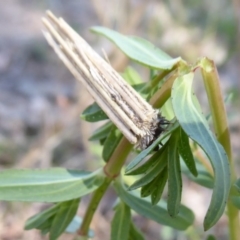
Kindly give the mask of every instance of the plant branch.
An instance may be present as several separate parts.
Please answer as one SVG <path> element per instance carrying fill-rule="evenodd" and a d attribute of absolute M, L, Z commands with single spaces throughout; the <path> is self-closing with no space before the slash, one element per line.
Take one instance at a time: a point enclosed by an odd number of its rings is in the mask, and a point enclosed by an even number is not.
<path fill-rule="evenodd" d="M 164 77 L 165 77 L 170 73 L 176 69 L 176 66 L 173 67 L 173 68 L 169 70 L 165 70 L 163 71 L 155 77 L 154 77 L 152 81 L 149 81 L 149 83 L 152 89 L 153 88 L 156 86 L 157 86 L 158 83 L 164 79 Z"/>
<path fill-rule="evenodd" d="M 116 178 L 119 174 L 126 160 L 128 155 L 130 152 L 132 148 L 132 146 L 127 140 L 125 137 L 123 137 L 115 150 L 107 163 L 104 168 L 104 171 L 107 177 L 112 179 Z"/>
<path fill-rule="evenodd" d="M 215 65 L 213 61 L 212 61 L 207 58 L 203 58 L 200 62 L 201 66 L 202 66 L 201 70 L 203 77 L 205 87 L 212 115 L 213 123 L 216 135 L 219 142 L 221 143 L 225 150 L 228 156 L 230 162 L 232 159 L 231 146 L 230 139 L 230 135 L 227 121 L 227 117 L 223 99 L 220 87 L 220 83 L 218 73 Z"/>
<path fill-rule="evenodd" d="M 174 72 L 166 81 L 162 86 L 161 88 L 157 90 L 157 91 L 152 97 L 149 102 L 154 108 L 159 108 L 163 106 L 163 105 L 171 95 L 171 90 L 174 80 L 178 77 L 178 73 L 176 72 Z"/>
<path fill-rule="evenodd" d="M 212 115 L 215 132 L 218 140 L 222 145 L 227 153 L 230 165 L 231 173 L 231 177 L 232 183 L 236 180 L 236 175 L 234 165 L 232 158 L 231 145 L 230 138 L 230 134 L 227 121 L 227 117 L 224 105 L 223 97 L 222 96 L 220 87 L 218 73 L 216 67 L 213 61 L 212 61 L 207 58 L 202 58 L 199 62 L 199 67 L 200 65 L 203 77 L 204 83 L 208 98 Z M 231 240 L 235 240 L 239 239 L 240 234 L 239 221 L 238 210 L 232 203 L 229 198 L 227 205 L 228 210 L 229 228 L 229 234 Z"/>
<path fill-rule="evenodd" d="M 96 190 L 92 196 L 92 197 L 84 216 L 83 221 L 79 230 L 78 233 L 81 236 L 88 236 L 88 232 L 90 224 L 92 220 L 94 214 L 101 200 L 112 180 L 106 177 L 102 185 Z"/>

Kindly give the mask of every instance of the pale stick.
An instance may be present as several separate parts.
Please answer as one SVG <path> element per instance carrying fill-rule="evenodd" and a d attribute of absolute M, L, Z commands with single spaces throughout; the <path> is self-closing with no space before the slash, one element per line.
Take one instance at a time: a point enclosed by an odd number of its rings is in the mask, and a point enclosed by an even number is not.
<path fill-rule="evenodd" d="M 47 30 L 44 31 L 44 35 L 57 54 L 77 80 L 81 81 L 98 104 L 107 115 L 111 121 L 115 124 L 127 139 L 133 144 L 137 144 L 142 149 L 144 149 L 150 145 L 163 130 L 160 124 L 166 124 L 166 120 L 161 117 L 158 110 L 153 109 L 151 105 L 146 102 L 129 84 L 125 82 L 119 74 L 105 61 L 88 45 L 86 41 L 79 36 L 63 19 L 55 17 L 49 10 L 47 13 L 47 18 L 43 18 L 43 22 Z"/>

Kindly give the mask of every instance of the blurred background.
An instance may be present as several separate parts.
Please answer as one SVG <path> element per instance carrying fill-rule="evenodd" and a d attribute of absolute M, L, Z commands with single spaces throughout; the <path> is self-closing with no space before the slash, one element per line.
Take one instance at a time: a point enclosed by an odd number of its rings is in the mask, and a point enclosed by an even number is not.
<path fill-rule="evenodd" d="M 202 1 L 186 0 L 168 1 L 146 0 L 93 0 L 89 1 L 75 0 L 68 1 L 60 0 L 10 0 L 1 2 L 0 7 L 0 169 L 17 168 L 45 168 L 56 166 L 93 170 L 102 165 L 100 158 L 100 148 L 97 144 L 88 142 L 88 137 L 97 126 L 81 121 L 79 117 L 83 109 L 93 102 L 86 90 L 74 79 L 45 41 L 41 31 L 43 27 L 40 21 L 48 8 L 55 14 L 62 17 L 101 54 L 101 48 L 106 52 L 113 67 L 121 73 L 130 64 L 140 73 L 143 79 L 147 81 L 149 77 L 149 70 L 131 62 L 112 44 L 107 40 L 93 34 L 88 30 L 92 26 L 101 25 L 128 35 L 136 35 L 144 38 L 152 42 L 173 57 L 181 56 L 187 61 L 194 64 L 200 56 L 206 56 L 214 60 L 218 67 L 224 97 L 232 95 L 227 105 L 234 159 L 239 167 L 240 145 L 240 118 L 239 113 L 240 99 L 239 95 L 240 85 L 239 75 L 240 67 L 240 13 L 240 2 L 223 0 Z M 196 213 L 195 229 L 189 229 L 187 233 L 182 233 L 157 224 L 136 215 L 134 219 L 149 240 L 162 239 L 205 239 L 207 235 L 203 232 L 202 225 L 203 219 L 209 202 L 211 191 L 190 182 L 184 182 L 183 202 Z M 32 204 L 0 202 L 0 240 L 9 240 L 48 239 L 35 231 L 24 231 L 24 221 L 47 206 L 37 203 Z M 95 232 L 96 240 L 109 239 L 109 222 L 113 213 L 109 207 L 115 200 L 114 192 L 110 190 L 104 198 L 91 226 Z M 227 239 L 227 221 L 223 216 L 221 221 L 206 234 L 211 233 L 216 235 L 218 239 Z M 200 74 L 197 74 L 195 87 L 202 104 L 207 104 L 206 98 L 204 94 Z M 79 209 L 79 216 L 83 215 L 89 198 L 85 198 Z M 65 235 L 61 239 L 72 239 L 71 236 Z"/>

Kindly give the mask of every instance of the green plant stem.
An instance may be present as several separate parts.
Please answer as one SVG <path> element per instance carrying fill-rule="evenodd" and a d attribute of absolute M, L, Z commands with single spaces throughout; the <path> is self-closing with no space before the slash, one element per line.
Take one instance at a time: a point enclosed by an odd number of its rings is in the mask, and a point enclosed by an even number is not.
<path fill-rule="evenodd" d="M 229 239 L 234 240 L 238 240 L 240 235 L 239 222 L 239 217 L 238 210 L 232 203 L 230 199 L 229 199 L 227 204 L 228 214 L 227 212 L 228 216 L 229 224 L 228 222 L 229 228 L 229 235 L 230 235 Z"/>
<path fill-rule="evenodd" d="M 227 117 L 221 92 L 218 74 L 217 70 L 213 61 L 212 61 L 207 58 L 202 58 L 199 63 L 201 67 L 202 75 L 203 75 L 204 83 L 208 98 L 212 115 L 215 132 L 218 140 L 224 148 L 228 156 L 230 165 L 231 172 L 231 176 L 232 184 L 236 179 L 236 175 L 234 165 L 232 158 L 230 135 L 227 121 Z M 238 210 L 232 203 L 229 198 L 227 205 L 228 210 L 229 228 L 230 240 L 238 240 L 240 235 L 239 221 Z"/>
<path fill-rule="evenodd" d="M 148 92 L 159 84 L 159 82 L 163 80 L 166 76 L 176 69 L 176 66 L 173 66 L 175 67 L 169 70 L 165 70 L 163 71 L 153 78 L 153 80 L 148 82 L 140 91 L 140 92 L 145 93 L 143 92 Z"/>
<path fill-rule="evenodd" d="M 104 171 L 107 176 L 112 179 L 116 178 L 119 174 L 132 148 L 132 146 L 125 137 L 123 137 L 115 150 L 107 163 L 104 168 Z"/>
<path fill-rule="evenodd" d="M 148 82 L 150 83 L 152 88 L 156 86 L 157 86 L 157 85 L 160 81 L 164 79 L 164 77 L 165 77 L 170 73 L 175 70 L 176 66 L 175 67 L 169 70 L 165 70 L 159 74 L 155 77 L 154 77 L 152 81 Z"/>
<path fill-rule="evenodd" d="M 102 185 L 96 190 L 92 196 L 91 200 L 88 206 L 87 210 L 83 219 L 83 221 L 79 230 L 78 233 L 81 236 L 87 236 L 88 234 L 89 227 L 92 220 L 94 214 L 101 200 L 112 180 L 111 178 L 106 177 Z"/>
<path fill-rule="evenodd" d="M 204 57 L 201 61 L 201 65 L 203 66 L 201 69 L 203 77 L 204 83 L 208 98 L 212 115 L 213 123 L 217 139 L 221 143 L 225 150 L 228 156 L 230 161 L 232 160 L 231 146 L 230 139 L 230 135 L 228 127 L 227 118 L 223 99 L 220 87 L 220 84 L 217 70 L 214 64 L 214 62 Z"/>
<path fill-rule="evenodd" d="M 171 94 L 171 90 L 174 80 L 178 77 L 178 73 L 176 72 L 174 72 L 166 81 L 162 86 L 152 97 L 149 102 L 154 108 L 158 108 L 162 107 L 162 106 L 167 100 L 170 96 Z"/>
<path fill-rule="evenodd" d="M 88 206 L 84 216 L 83 221 L 79 230 L 78 233 L 81 236 L 87 236 L 89 227 L 92 220 L 94 214 L 101 200 L 108 188 L 108 187 L 112 181 L 114 179 L 118 176 L 121 170 L 121 169 L 125 162 L 128 155 L 131 150 L 132 146 L 127 140 L 127 139 L 123 137 L 108 162 L 105 166 L 104 171 L 106 176 L 105 180 L 101 186 L 95 191 Z"/>

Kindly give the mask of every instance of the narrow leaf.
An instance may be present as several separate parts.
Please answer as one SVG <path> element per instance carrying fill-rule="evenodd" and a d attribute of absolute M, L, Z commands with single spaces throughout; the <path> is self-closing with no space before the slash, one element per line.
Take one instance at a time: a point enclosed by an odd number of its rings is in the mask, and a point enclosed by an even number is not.
<path fill-rule="evenodd" d="M 165 202 L 161 200 L 158 204 L 154 206 L 151 203 L 151 199 L 147 198 L 142 199 L 139 195 L 139 191 L 132 191 L 130 192 L 125 189 L 119 182 L 115 182 L 114 187 L 118 195 L 121 199 L 123 201 L 132 209 L 141 215 L 153 220 L 158 223 L 172 227 L 178 230 L 184 230 L 188 228 L 193 222 L 194 220 L 194 216 L 191 210 L 186 207 L 182 205 L 181 205 L 179 213 L 175 218 L 170 217 L 170 216 L 167 211 L 166 208 L 167 207 Z"/>
<path fill-rule="evenodd" d="M 97 122 L 99 121 L 108 119 L 108 117 L 105 113 L 97 104 L 97 103 L 94 102 L 94 103 L 89 106 L 82 112 L 81 117 L 84 120 L 90 122 Z"/>
<path fill-rule="evenodd" d="M 122 137 L 122 133 L 114 126 L 112 126 L 112 128 L 107 138 L 104 143 L 103 149 L 102 156 L 105 162 L 108 162 L 112 154 L 119 143 Z"/>
<path fill-rule="evenodd" d="M 161 171 L 157 177 L 147 184 L 142 187 L 141 190 L 141 197 L 143 198 L 151 195 L 151 200 L 153 205 L 156 205 L 158 201 L 160 200 L 162 192 L 166 183 L 168 174 L 167 167 L 166 165 L 165 168 Z M 156 200 L 158 199 L 159 197 L 159 200 Z"/>
<path fill-rule="evenodd" d="M 129 236 L 128 240 L 143 240 L 145 239 L 143 235 L 136 227 L 133 222 L 131 222 L 130 227 Z"/>
<path fill-rule="evenodd" d="M 211 175 L 201 164 L 196 161 L 196 166 L 198 174 L 198 175 L 199 176 L 195 177 L 190 173 L 188 167 L 187 169 L 186 164 L 181 164 L 181 169 L 183 174 L 185 175 L 191 180 L 195 182 L 204 187 L 212 189 L 214 185 L 214 179 Z"/>
<path fill-rule="evenodd" d="M 205 239 L 208 240 L 216 240 L 215 236 L 213 235 L 207 235 L 209 236 Z"/>
<path fill-rule="evenodd" d="M 45 235 L 49 233 L 51 226 L 52 223 L 54 219 L 54 216 L 52 216 L 52 217 L 48 219 L 40 225 L 37 229 L 40 230 L 42 235 Z"/>
<path fill-rule="evenodd" d="M 152 192 L 151 197 L 151 201 L 153 205 L 156 205 L 160 200 L 165 186 L 168 178 L 168 170 L 166 166 L 165 168 L 154 181 L 155 186 Z"/>
<path fill-rule="evenodd" d="M 149 170 L 155 167 L 161 155 L 167 147 L 168 142 L 166 142 L 163 147 L 162 147 L 149 158 L 146 162 L 139 166 L 131 170 L 124 174 L 127 175 L 135 175 L 144 174 Z"/>
<path fill-rule="evenodd" d="M 170 215 L 170 216 L 174 217 L 178 214 L 181 201 L 182 185 L 182 181 L 180 163 L 178 150 L 179 132 L 177 129 L 176 131 L 174 131 L 169 140 L 168 151 L 168 211 Z"/>
<path fill-rule="evenodd" d="M 135 69 L 131 67 L 127 67 L 122 75 L 123 78 L 131 85 L 142 84 L 143 82 L 143 81 L 138 73 Z"/>
<path fill-rule="evenodd" d="M 148 148 L 144 150 L 135 158 L 127 165 L 125 172 L 125 174 L 128 174 L 129 171 L 133 169 L 148 155 L 158 146 L 160 142 L 172 133 L 179 125 L 177 121 L 176 120 L 172 120 L 165 132 L 162 133 Z"/>
<path fill-rule="evenodd" d="M 190 73 L 183 76 L 177 78 L 174 83 L 172 89 L 172 102 L 175 113 L 180 125 L 189 137 L 195 141 L 205 152 L 209 158 L 214 171 L 214 187 L 211 202 L 204 220 L 204 229 L 207 230 L 215 224 L 223 214 L 226 204 L 229 193 L 230 187 L 230 172 L 228 159 L 225 151 L 216 139 L 214 135 L 210 130 L 206 120 L 202 113 L 199 110 L 200 106 L 196 99 L 192 93 L 192 87 L 193 73 Z"/>
<path fill-rule="evenodd" d="M 53 169 L 35 170 L 19 170 L 15 169 L 2 171 L 0 174 L 0 200 L 11 201 L 43 202 L 60 202 L 78 198 L 87 194 L 97 189 L 103 182 L 104 176 L 102 169 L 100 169 L 92 173 L 82 171 L 78 170 L 70 170 L 59 168 L 51 168 Z"/>
<path fill-rule="evenodd" d="M 26 230 L 35 229 L 33 228 L 39 229 L 40 226 L 50 218 L 55 215 L 58 210 L 59 206 L 59 204 L 57 204 L 53 206 L 33 216 L 28 219 L 27 220 L 25 224 L 24 229 Z"/>
<path fill-rule="evenodd" d="M 147 100 L 149 96 L 150 90 L 149 91 L 150 87 L 150 83 L 148 81 L 147 83 L 143 83 L 132 85 L 132 86 L 143 98 Z"/>
<path fill-rule="evenodd" d="M 107 123 L 100 127 L 96 130 L 94 131 L 92 135 L 89 139 L 89 141 L 94 141 L 104 139 L 108 136 L 110 131 L 113 126 L 113 123 L 111 122 L 107 122 Z"/>
<path fill-rule="evenodd" d="M 151 195 L 155 188 L 155 182 L 156 178 L 149 183 L 143 186 L 142 187 L 140 193 L 141 197 L 144 198 Z"/>
<path fill-rule="evenodd" d="M 147 66 L 157 69 L 170 69 L 177 63 L 182 59 L 180 57 L 174 59 L 155 46 L 151 43 L 141 38 L 135 37 L 128 37 L 107 28 L 101 27 L 94 27 L 90 29 L 95 33 L 103 35 L 113 42 L 130 58 L 135 61 Z"/>
<path fill-rule="evenodd" d="M 124 202 L 120 202 L 116 207 L 115 212 L 111 225 L 111 240 L 128 240 L 130 226 L 131 218 L 131 214 L 130 209 Z"/>
<path fill-rule="evenodd" d="M 191 173 L 192 173 L 196 178 L 198 174 L 197 172 L 196 165 L 193 156 L 192 151 L 189 144 L 189 139 L 188 137 L 182 128 L 179 129 L 180 133 L 180 138 L 178 144 L 179 152 L 186 165 Z"/>
<path fill-rule="evenodd" d="M 159 157 L 159 158 L 156 163 L 156 164 L 153 165 L 153 167 L 149 168 L 147 172 L 139 179 L 132 184 L 129 188 L 129 190 L 133 190 L 143 186 L 151 182 L 165 167 L 167 163 L 167 151 L 164 151 Z"/>
<path fill-rule="evenodd" d="M 65 230 L 71 222 L 76 214 L 79 204 L 80 199 L 78 198 L 79 199 L 74 199 L 69 201 L 63 202 L 61 203 L 57 212 L 52 223 L 50 231 L 49 238 L 50 240 L 54 240 L 58 238 Z"/>

